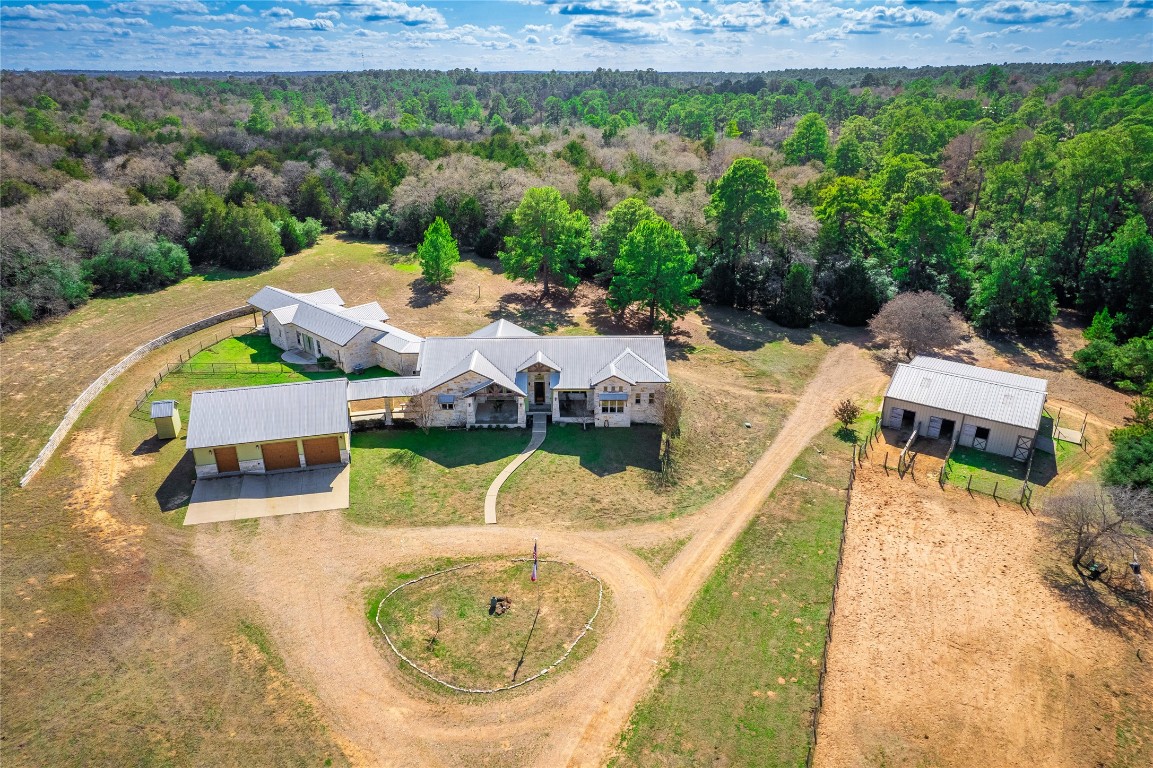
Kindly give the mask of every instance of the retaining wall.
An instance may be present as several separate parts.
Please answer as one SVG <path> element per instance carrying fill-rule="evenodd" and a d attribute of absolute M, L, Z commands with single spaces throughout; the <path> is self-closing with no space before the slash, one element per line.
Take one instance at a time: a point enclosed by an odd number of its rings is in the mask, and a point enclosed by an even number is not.
<path fill-rule="evenodd" d="M 87 387 L 71 404 L 62 420 L 21 479 L 20 486 L 25 486 L 46 464 L 84 410 L 113 380 L 148 354 L 170 342 L 217 324 L 253 313 L 252 307 L 246 305 L 225 311 L 177 329 L 141 345 L 107 370 Z"/>

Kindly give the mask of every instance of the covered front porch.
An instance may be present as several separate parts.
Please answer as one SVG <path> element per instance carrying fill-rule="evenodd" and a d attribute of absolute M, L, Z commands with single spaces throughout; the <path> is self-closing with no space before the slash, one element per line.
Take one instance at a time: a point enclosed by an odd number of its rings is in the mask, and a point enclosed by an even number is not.
<path fill-rule="evenodd" d="M 556 415 L 559 420 L 591 420 L 595 415 L 590 408 L 592 403 L 592 392 L 588 390 L 557 390 L 557 402 L 558 406 Z"/>
<path fill-rule="evenodd" d="M 468 424 L 478 426 L 523 426 L 525 422 L 524 397 L 496 383 L 490 383 L 467 394 L 466 398 L 469 403 L 469 415 Z"/>

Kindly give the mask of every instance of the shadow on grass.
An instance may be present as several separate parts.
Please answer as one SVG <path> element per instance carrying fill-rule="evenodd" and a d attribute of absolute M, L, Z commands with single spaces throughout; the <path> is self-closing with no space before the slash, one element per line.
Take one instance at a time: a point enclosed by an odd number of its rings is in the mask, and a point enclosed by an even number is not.
<path fill-rule="evenodd" d="M 162 439 L 155 435 L 144 440 L 133 450 L 132 455 L 137 456 L 147 455 L 156 453 L 160 451 L 162 447 L 170 441 L 169 439 Z"/>
<path fill-rule="evenodd" d="M 528 430 L 518 429 L 496 430 L 457 430 L 433 429 L 427 434 L 417 429 L 387 428 L 352 433 L 352 447 L 356 449 L 375 449 L 390 450 L 394 452 L 381 460 L 382 463 L 396 468 L 414 468 L 422 458 L 447 469 L 471 465 L 480 465 L 511 458 L 520 452 L 528 442 L 530 435 Z"/>
<path fill-rule="evenodd" d="M 855 444 L 859 442 L 859 436 L 855 428 L 840 426 L 834 434 L 837 439 L 848 444 Z"/>
<path fill-rule="evenodd" d="M 825 323 L 818 323 L 808 328 L 796 329 L 786 328 L 754 312 L 713 305 L 703 304 L 697 309 L 709 339 L 721 347 L 733 351 L 754 351 L 770 343 L 786 340 L 797 345 L 809 344 L 815 337 L 831 347 L 848 340 L 863 345 L 869 342 L 870 335 L 866 329 L 852 328 Z"/>
<path fill-rule="evenodd" d="M 161 510 L 166 513 L 175 511 L 186 507 L 190 501 L 195 475 L 195 467 L 192 452 L 185 452 L 181 458 L 161 484 L 157 490 L 155 496 Z"/>
<path fill-rule="evenodd" d="M 550 426 L 548 436 L 539 451 L 560 456 L 574 456 L 578 458 L 581 468 L 599 477 L 604 477 L 623 472 L 632 467 L 659 473 L 661 469 L 659 454 L 662 434 L 658 427 L 651 425 L 637 425 L 627 428 L 594 428 L 582 429 L 580 425 L 569 424 Z"/>
<path fill-rule="evenodd" d="M 551 334 L 563 327 L 574 325 L 572 310 L 575 304 L 572 298 L 562 291 L 555 289 L 551 297 L 545 297 L 541 294 L 526 292 L 512 292 L 504 294 L 500 299 L 497 307 L 489 311 L 486 316 L 493 321 L 506 318 L 535 333 L 542 334 Z"/>
<path fill-rule="evenodd" d="M 422 277 L 414 281 L 411 286 L 411 295 L 407 303 L 409 307 L 416 309 L 425 308 L 440 303 L 448 294 L 448 290 L 443 286 L 434 286 L 430 284 Z"/>

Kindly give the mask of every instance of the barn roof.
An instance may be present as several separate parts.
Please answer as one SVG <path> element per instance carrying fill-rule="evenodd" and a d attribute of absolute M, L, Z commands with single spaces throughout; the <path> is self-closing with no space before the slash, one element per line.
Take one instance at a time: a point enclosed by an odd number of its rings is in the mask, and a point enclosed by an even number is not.
<path fill-rule="evenodd" d="M 348 431 L 347 379 L 337 379 L 193 392 L 191 401 L 187 437 L 187 449 L 200 448 L 289 439 L 341 433 Z"/>
<path fill-rule="evenodd" d="M 886 397 L 1002 423 L 1032 429 L 1039 427 L 1047 390 L 1047 380 L 918 355 L 909 364 L 899 364 L 886 392 Z"/>

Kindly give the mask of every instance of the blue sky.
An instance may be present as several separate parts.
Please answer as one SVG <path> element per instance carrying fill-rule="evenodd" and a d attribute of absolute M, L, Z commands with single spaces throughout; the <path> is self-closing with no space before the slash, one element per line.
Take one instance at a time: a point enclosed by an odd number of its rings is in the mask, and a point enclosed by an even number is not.
<path fill-rule="evenodd" d="M 905 66 L 1016 61 L 1151 60 L 1153 55 L 1153 0 L 588 0 L 337 0 L 214 2 L 210 0 L 134 0 L 126 2 L 16 2 L 0 1 L 0 63 L 5 69 L 202 70 L 282 71 L 476 67 L 482 70 L 621 69 L 764 71 L 794 67 Z"/>

